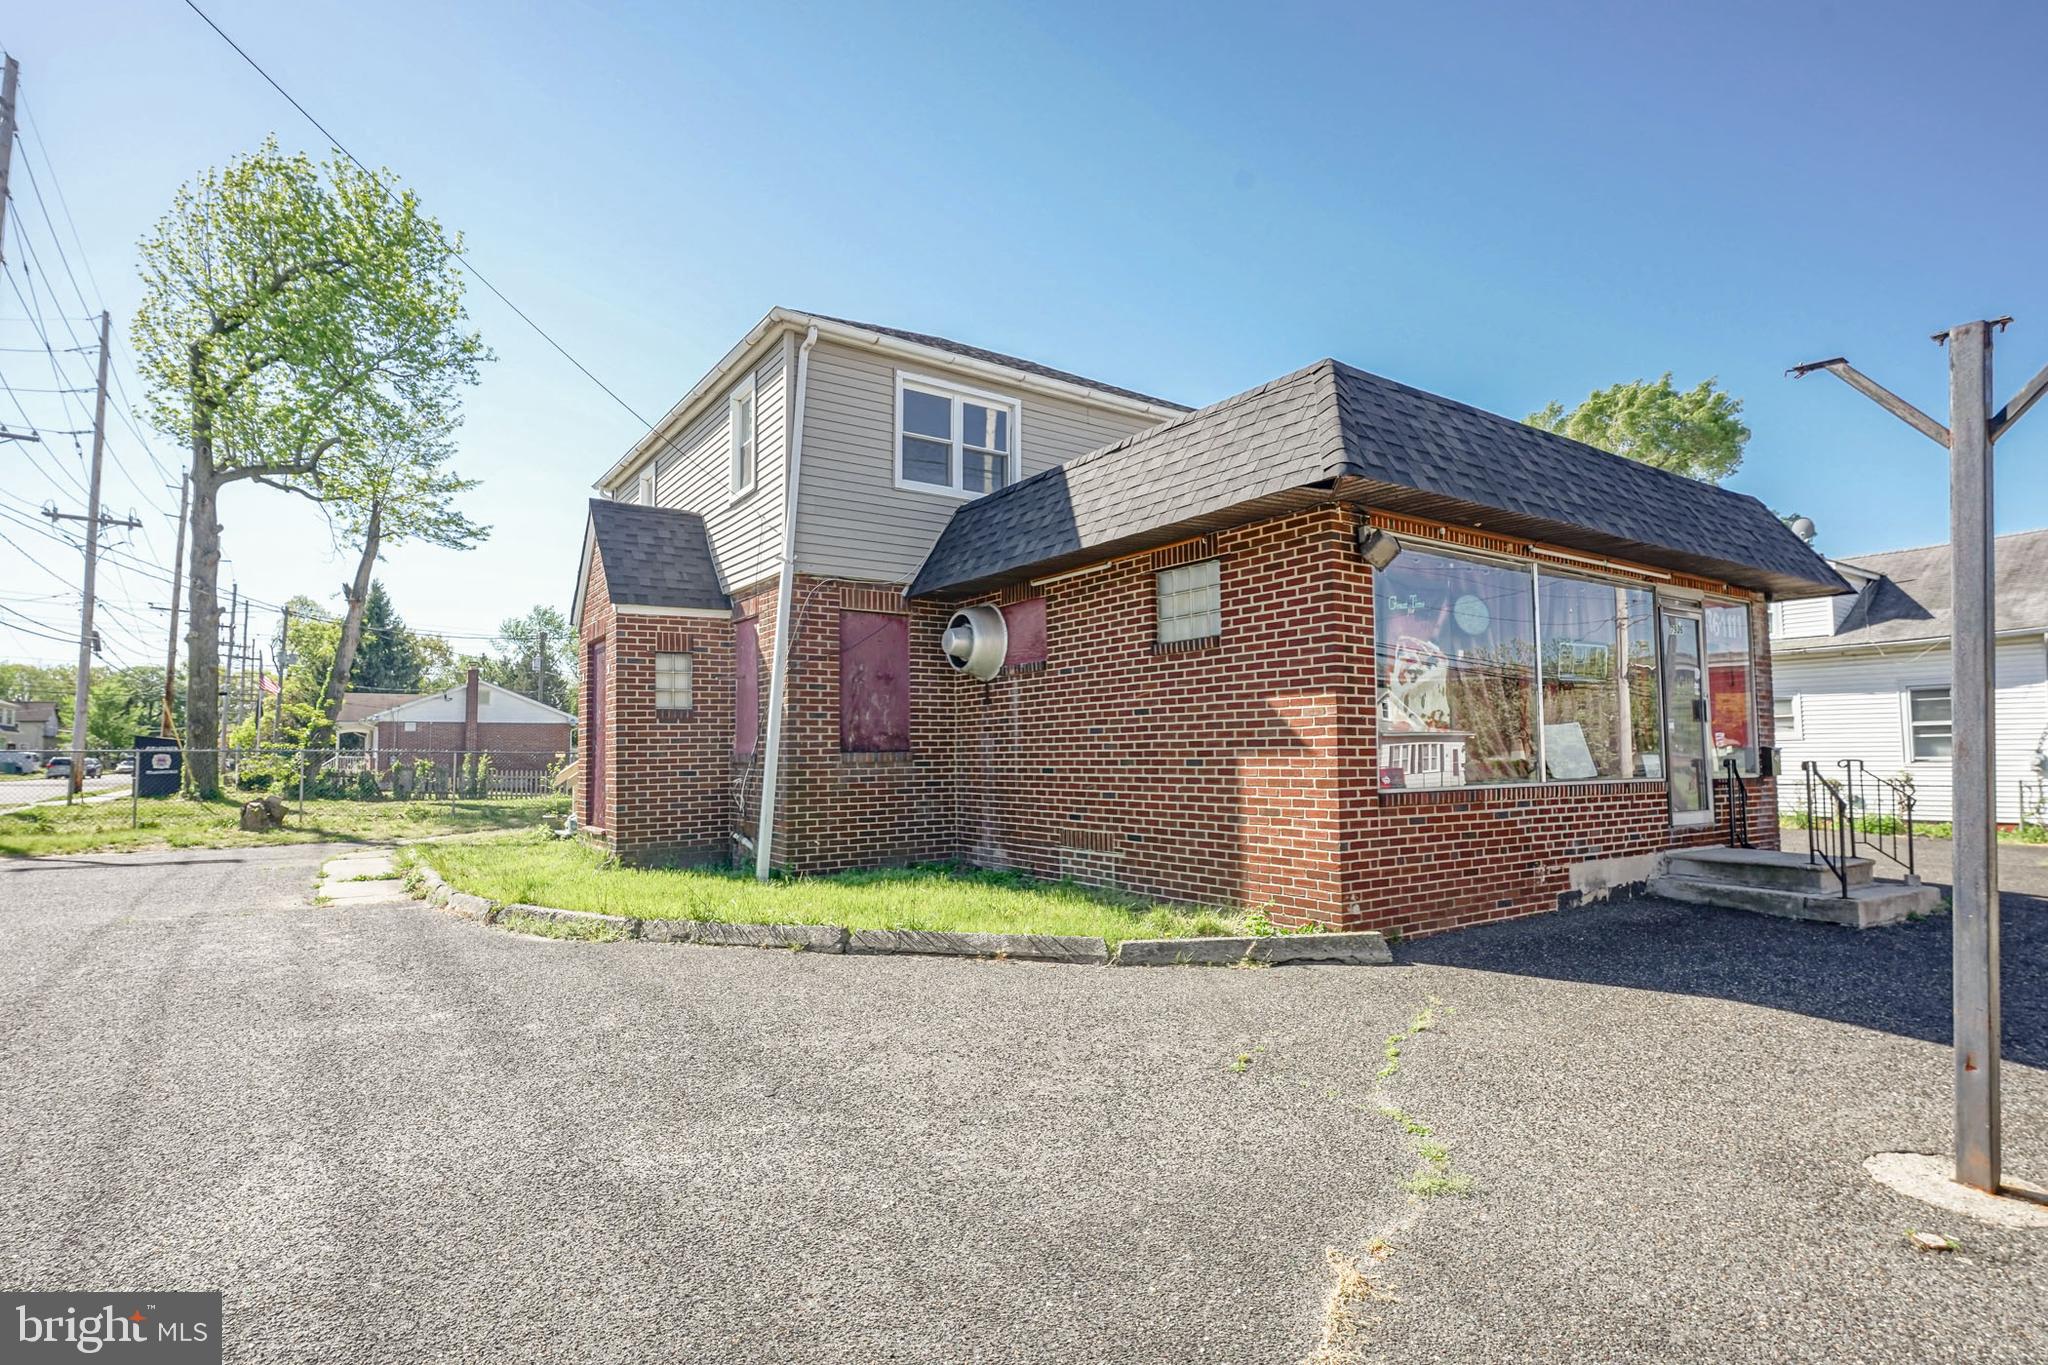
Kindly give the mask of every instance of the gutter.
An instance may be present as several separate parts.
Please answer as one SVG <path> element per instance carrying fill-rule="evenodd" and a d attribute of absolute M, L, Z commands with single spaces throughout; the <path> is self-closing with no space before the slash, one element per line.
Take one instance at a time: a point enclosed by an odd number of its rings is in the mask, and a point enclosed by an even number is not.
<path fill-rule="evenodd" d="M 818 326 L 810 326 L 798 352 L 793 409 L 790 420 L 782 550 L 773 642 L 768 718 L 755 857 L 756 879 L 765 882 L 771 877 L 789 660 L 793 651 L 790 630 L 796 563 L 796 534 L 809 356 L 820 335 Z"/>
<path fill-rule="evenodd" d="M 1881 657 L 1896 654 L 1918 657 L 1933 650 L 1951 648 L 1953 636 L 1945 634 L 1886 641 L 1846 641 L 1810 645 L 1780 644 L 1774 638 L 1770 649 L 1774 660 L 1873 654 Z M 2023 643 L 2048 638 L 2039 627 L 1994 631 L 1993 644 Z M 1786 637 L 1788 641 L 1807 639 L 1827 640 L 1831 637 Z"/>

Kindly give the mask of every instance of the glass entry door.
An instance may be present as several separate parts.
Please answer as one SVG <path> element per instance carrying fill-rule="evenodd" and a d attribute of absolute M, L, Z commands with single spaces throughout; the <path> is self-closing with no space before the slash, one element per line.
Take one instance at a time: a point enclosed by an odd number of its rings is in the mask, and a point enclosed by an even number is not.
<path fill-rule="evenodd" d="M 1707 683 L 1704 660 L 1702 615 L 1696 610 L 1666 606 L 1659 607 L 1662 620 L 1662 660 L 1668 781 L 1673 825 L 1706 825 L 1712 822 L 1711 737 Z"/>

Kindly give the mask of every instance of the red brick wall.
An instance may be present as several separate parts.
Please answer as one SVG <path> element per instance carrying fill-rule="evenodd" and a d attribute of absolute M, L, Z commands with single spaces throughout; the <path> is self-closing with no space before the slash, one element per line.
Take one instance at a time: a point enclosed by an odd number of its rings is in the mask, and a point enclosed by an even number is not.
<path fill-rule="evenodd" d="M 522 723 L 482 721 L 477 728 L 476 749 L 511 756 L 535 755 L 551 759 L 554 755 L 567 755 L 571 748 L 571 726 L 566 723 Z M 377 747 L 381 753 L 431 751 L 445 753 L 465 749 L 465 724 L 461 721 L 420 721 L 408 732 L 403 722 L 383 721 L 377 724 Z"/>

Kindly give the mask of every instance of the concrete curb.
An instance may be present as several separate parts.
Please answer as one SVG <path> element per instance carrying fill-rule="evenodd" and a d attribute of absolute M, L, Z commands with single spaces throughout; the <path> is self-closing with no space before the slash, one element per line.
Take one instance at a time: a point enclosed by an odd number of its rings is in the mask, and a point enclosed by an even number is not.
<path fill-rule="evenodd" d="M 1108 955 L 1103 939 L 1091 937 L 937 931 L 860 929 L 850 933 L 847 951 L 858 954 L 906 954 L 1037 960 L 1100 965 L 1107 961 Z"/>
<path fill-rule="evenodd" d="M 450 897 L 450 909 L 456 909 L 458 901 L 470 902 L 487 907 L 482 916 L 471 916 L 496 925 L 504 916 L 520 916 L 573 928 L 585 928 L 595 931 L 612 931 L 622 938 L 639 938 L 639 921 L 626 917 L 553 908 L 524 903 L 511 903 L 492 908 L 491 901 L 456 891 Z"/>
<path fill-rule="evenodd" d="M 1349 965 L 1391 965 L 1394 957 L 1383 935 L 1375 931 L 1284 935 L 1254 939 L 1249 960 L 1275 965 L 1292 964 Z"/>
<path fill-rule="evenodd" d="M 841 954 L 847 951 L 849 931 L 842 926 L 823 924 L 740 924 L 710 921 L 643 921 L 643 937 L 651 937 L 647 930 L 657 924 L 672 926 L 668 941 L 684 942 L 702 946 L 774 948 Z"/>
<path fill-rule="evenodd" d="M 1152 940 L 1125 940 L 1119 946 L 1109 965 L 1121 967 L 1185 966 L 1234 966 L 1243 963 L 1251 952 L 1254 944 L 1263 940 L 1250 937 L 1204 937 Z"/>

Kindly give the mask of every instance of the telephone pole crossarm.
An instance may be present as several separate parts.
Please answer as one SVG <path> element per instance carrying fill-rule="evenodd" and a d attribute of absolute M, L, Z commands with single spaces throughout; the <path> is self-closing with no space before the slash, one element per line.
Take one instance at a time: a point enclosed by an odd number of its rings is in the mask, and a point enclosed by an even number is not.
<path fill-rule="evenodd" d="M 1989 419 L 1989 433 L 1992 440 L 1997 440 L 2037 402 L 2048 393 L 2048 367 L 2044 367 Z"/>
<path fill-rule="evenodd" d="M 1951 436 L 1946 426 L 1925 414 L 1913 405 L 1855 369 L 1843 356 L 1793 367 L 1786 373 L 1792 378 L 1802 378 L 1813 372 L 1823 370 L 1833 374 L 1927 437 L 1945 448 L 1951 445 Z"/>

